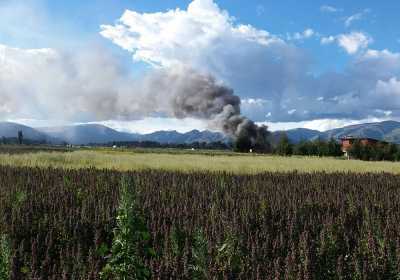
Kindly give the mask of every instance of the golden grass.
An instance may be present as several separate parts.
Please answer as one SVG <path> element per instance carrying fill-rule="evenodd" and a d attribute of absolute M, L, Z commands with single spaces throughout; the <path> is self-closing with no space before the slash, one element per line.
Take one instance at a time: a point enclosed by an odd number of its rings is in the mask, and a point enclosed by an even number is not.
<path fill-rule="evenodd" d="M 400 163 L 384 162 L 368 162 L 330 158 L 304 157 L 286 157 L 255 155 L 239 155 L 235 156 L 229 155 L 196 154 L 148 153 L 123 152 L 104 150 L 87 150 L 68 153 L 52 152 L 44 152 L 25 154 L 0 154 L 0 164 L 4 165 L 21 166 L 56 167 L 76 169 L 87 167 L 93 167 L 101 169 L 114 169 L 124 171 L 129 170 L 154 169 L 170 170 L 193 171 L 225 171 L 237 173 L 253 174 L 268 171 L 277 171 L 284 172 L 296 170 L 300 172 L 313 172 L 317 171 L 334 172 L 340 171 L 347 172 L 387 172 L 400 174 Z"/>

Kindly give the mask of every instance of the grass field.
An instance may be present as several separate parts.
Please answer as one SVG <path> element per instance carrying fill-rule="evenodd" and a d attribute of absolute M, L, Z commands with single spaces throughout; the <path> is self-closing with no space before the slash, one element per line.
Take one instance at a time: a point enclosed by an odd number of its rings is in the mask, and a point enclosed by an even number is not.
<path fill-rule="evenodd" d="M 150 169 L 192 171 L 224 171 L 243 174 L 251 174 L 269 171 L 277 171 L 284 172 L 288 171 L 311 172 L 319 171 L 330 172 L 386 172 L 400 174 L 400 163 L 384 162 L 368 162 L 335 158 L 299 157 L 284 157 L 260 155 L 235 154 L 227 152 L 209 152 L 195 151 L 179 152 L 156 150 L 139 150 L 135 151 L 119 150 L 98 149 L 92 150 L 73 151 L 69 153 L 57 152 L 46 152 L 7 154 L 0 154 L 0 165 L 22 166 L 57 167 L 76 169 L 90 167 L 121 170 L 121 171 Z"/>

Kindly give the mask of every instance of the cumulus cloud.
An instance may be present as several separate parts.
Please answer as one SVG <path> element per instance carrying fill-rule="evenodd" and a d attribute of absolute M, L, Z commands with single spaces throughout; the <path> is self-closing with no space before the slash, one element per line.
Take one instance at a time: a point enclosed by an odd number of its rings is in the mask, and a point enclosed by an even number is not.
<path fill-rule="evenodd" d="M 115 25 L 102 25 L 100 34 L 126 50 L 132 52 L 135 60 L 147 62 L 154 65 L 160 65 L 166 67 L 178 63 L 205 64 L 202 60 L 208 55 L 215 56 L 226 50 L 230 51 L 226 43 L 247 48 L 254 45 L 270 47 L 279 46 L 285 44 L 282 40 L 266 31 L 257 29 L 250 25 L 240 24 L 236 25 L 233 18 L 225 11 L 221 10 L 212 0 L 196 0 L 189 4 L 187 10 L 171 10 L 164 13 L 141 14 L 127 9 Z M 211 58 L 207 63 L 213 63 Z"/>
<path fill-rule="evenodd" d="M 330 44 L 335 42 L 349 54 L 355 54 L 362 50 L 364 50 L 368 48 L 369 44 L 373 43 L 373 39 L 368 35 L 366 33 L 360 32 L 350 32 L 352 33 L 342 34 L 335 36 L 322 37 L 321 40 L 321 44 L 324 45 Z"/>
<path fill-rule="evenodd" d="M 368 48 L 368 45 L 373 42 L 372 38 L 365 34 L 366 33 L 358 32 L 353 32 L 349 34 L 343 34 L 338 36 L 337 39 L 339 46 L 346 50 L 347 53 L 352 54 L 356 53 L 360 50 Z"/>

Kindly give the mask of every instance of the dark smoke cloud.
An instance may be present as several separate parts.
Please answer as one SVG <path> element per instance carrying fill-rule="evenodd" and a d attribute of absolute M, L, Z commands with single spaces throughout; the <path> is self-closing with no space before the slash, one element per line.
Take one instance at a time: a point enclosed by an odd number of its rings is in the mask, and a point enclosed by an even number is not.
<path fill-rule="evenodd" d="M 186 67 L 171 68 L 164 69 L 156 74 L 153 73 L 149 83 L 159 88 L 160 99 L 168 97 L 170 111 L 170 115 L 177 118 L 185 118 L 187 117 L 208 120 L 211 128 L 219 130 L 223 132 L 227 135 L 236 139 L 240 137 L 247 137 L 253 146 L 258 137 L 264 137 L 266 133 L 266 127 L 259 127 L 252 121 L 241 114 L 240 107 L 241 102 L 239 97 L 235 95 L 233 89 L 217 82 L 215 78 L 207 74 L 202 74 Z"/>

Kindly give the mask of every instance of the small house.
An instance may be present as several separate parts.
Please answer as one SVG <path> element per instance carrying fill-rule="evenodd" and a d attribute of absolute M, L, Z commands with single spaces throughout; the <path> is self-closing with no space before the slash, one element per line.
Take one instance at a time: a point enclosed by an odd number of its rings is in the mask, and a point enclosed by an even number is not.
<path fill-rule="evenodd" d="M 348 152 L 352 146 L 355 142 L 355 141 L 359 141 L 360 144 L 364 146 L 370 145 L 371 146 L 375 146 L 379 144 L 379 143 L 383 144 L 387 144 L 387 142 L 381 141 L 373 138 L 363 137 L 346 136 L 339 139 L 341 140 L 341 144 L 342 150 L 345 156 L 348 156 Z"/>

